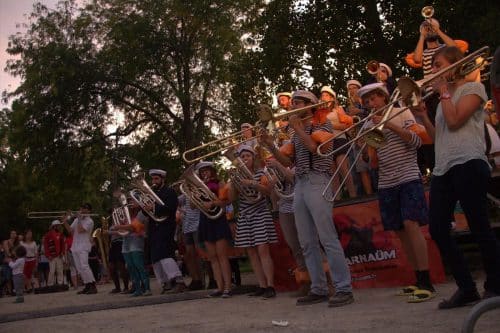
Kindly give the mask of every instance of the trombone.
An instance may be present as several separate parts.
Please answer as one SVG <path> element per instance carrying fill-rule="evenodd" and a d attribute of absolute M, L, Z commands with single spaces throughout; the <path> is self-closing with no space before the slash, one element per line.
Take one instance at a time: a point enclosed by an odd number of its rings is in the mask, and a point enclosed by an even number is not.
<path fill-rule="evenodd" d="M 269 106 L 265 105 L 260 105 L 257 111 L 259 119 L 253 127 L 235 132 L 223 138 L 217 139 L 198 146 L 185 151 L 182 156 L 186 163 L 191 164 L 208 158 L 221 152 L 238 146 L 246 142 L 251 141 L 261 136 L 263 134 L 256 134 L 251 137 L 238 140 L 244 131 L 255 129 L 266 129 L 270 126 L 274 132 L 279 131 L 286 126 L 278 127 L 274 127 L 274 122 L 295 115 L 300 114 L 311 109 L 328 105 L 329 102 L 321 102 L 316 104 L 310 105 L 283 113 L 275 114 Z M 217 147 L 218 144 L 223 146 L 200 156 L 192 158 L 189 156 L 209 147 Z"/>
<path fill-rule="evenodd" d="M 72 217 L 79 216 L 88 216 L 92 217 L 99 216 L 99 214 L 82 214 L 78 211 L 36 211 L 32 212 L 28 212 L 27 217 L 29 219 L 54 219 L 61 218 L 67 214 L 68 214 Z"/>
<path fill-rule="evenodd" d="M 348 145 L 353 143 L 360 138 L 364 137 L 368 145 L 377 148 L 386 143 L 385 137 L 382 131 L 385 124 L 392 119 L 410 107 L 415 105 L 431 96 L 433 92 L 428 93 L 422 97 L 421 91 L 429 86 L 437 79 L 450 70 L 457 68 L 461 76 L 465 76 L 478 69 L 484 66 L 488 59 L 489 47 L 485 46 L 478 50 L 422 80 L 414 81 L 407 77 L 403 77 L 398 80 L 398 86 L 393 93 L 388 104 L 381 108 L 372 112 L 369 116 L 338 134 L 325 141 L 317 147 L 317 154 L 324 157 L 334 154 Z M 327 144 L 338 136 L 355 127 L 365 123 L 375 115 L 383 112 L 384 117 L 378 125 L 365 130 L 359 130 L 357 136 L 334 150 L 327 153 L 321 153 L 323 145 Z M 395 113 L 391 114 L 394 105 L 402 100 L 406 106 L 402 108 Z"/>

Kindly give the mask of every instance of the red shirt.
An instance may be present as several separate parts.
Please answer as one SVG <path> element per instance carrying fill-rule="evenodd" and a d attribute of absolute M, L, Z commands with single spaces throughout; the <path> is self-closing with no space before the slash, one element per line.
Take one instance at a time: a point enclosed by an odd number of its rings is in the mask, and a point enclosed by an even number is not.
<path fill-rule="evenodd" d="M 65 245 L 65 238 L 63 234 L 53 229 L 48 232 L 44 237 L 43 244 L 46 258 L 51 259 L 57 257 L 65 253 L 66 246 Z"/>

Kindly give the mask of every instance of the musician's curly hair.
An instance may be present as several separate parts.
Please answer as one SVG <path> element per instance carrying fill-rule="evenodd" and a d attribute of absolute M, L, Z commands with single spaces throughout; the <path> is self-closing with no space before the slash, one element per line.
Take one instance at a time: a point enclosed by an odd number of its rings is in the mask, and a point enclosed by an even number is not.
<path fill-rule="evenodd" d="M 452 64 L 464 58 L 464 54 L 460 51 L 460 49 L 454 46 L 449 46 L 439 49 L 433 56 L 432 62 L 433 64 L 437 56 L 441 56 L 445 58 L 450 64 Z M 460 73 L 460 66 L 458 66 L 454 71 L 454 75 L 455 79 L 461 79 L 465 77 Z"/>

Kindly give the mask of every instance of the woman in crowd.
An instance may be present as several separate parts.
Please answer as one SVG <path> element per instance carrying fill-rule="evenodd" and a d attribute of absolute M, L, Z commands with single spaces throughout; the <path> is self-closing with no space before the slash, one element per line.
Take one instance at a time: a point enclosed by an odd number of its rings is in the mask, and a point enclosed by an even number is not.
<path fill-rule="evenodd" d="M 37 243 L 33 240 L 33 236 L 32 231 L 28 229 L 25 234 L 24 240 L 19 243 L 26 249 L 26 253 L 24 269 L 24 287 L 28 293 L 32 292 L 34 288 L 39 288 L 37 279 L 32 281 L 34 271 L 37 266 L 38 250 Z"/>

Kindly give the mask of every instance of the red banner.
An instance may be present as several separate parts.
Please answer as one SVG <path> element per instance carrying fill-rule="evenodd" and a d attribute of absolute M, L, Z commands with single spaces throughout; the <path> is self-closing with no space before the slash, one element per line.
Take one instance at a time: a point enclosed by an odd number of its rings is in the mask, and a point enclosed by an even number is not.
<path fill-rule="evenodd" d="M 356 288 L 389 287 L 406 285 L 414 283 L 414 271 L 410 265 L 402 248 L 400 240 L 394 232 L 387 232 L 383 230 L 379 212 L 378 199 L 364 202 L 334 208 L 334 221 L 351 270 L 353 285 Z M 439 283 L 445 281 L 445 276 L 438 249 L 435 244 L 430 238 L 427 227 L 421 227 L 427 242 L 431 279 L 433 283 Z"/>

